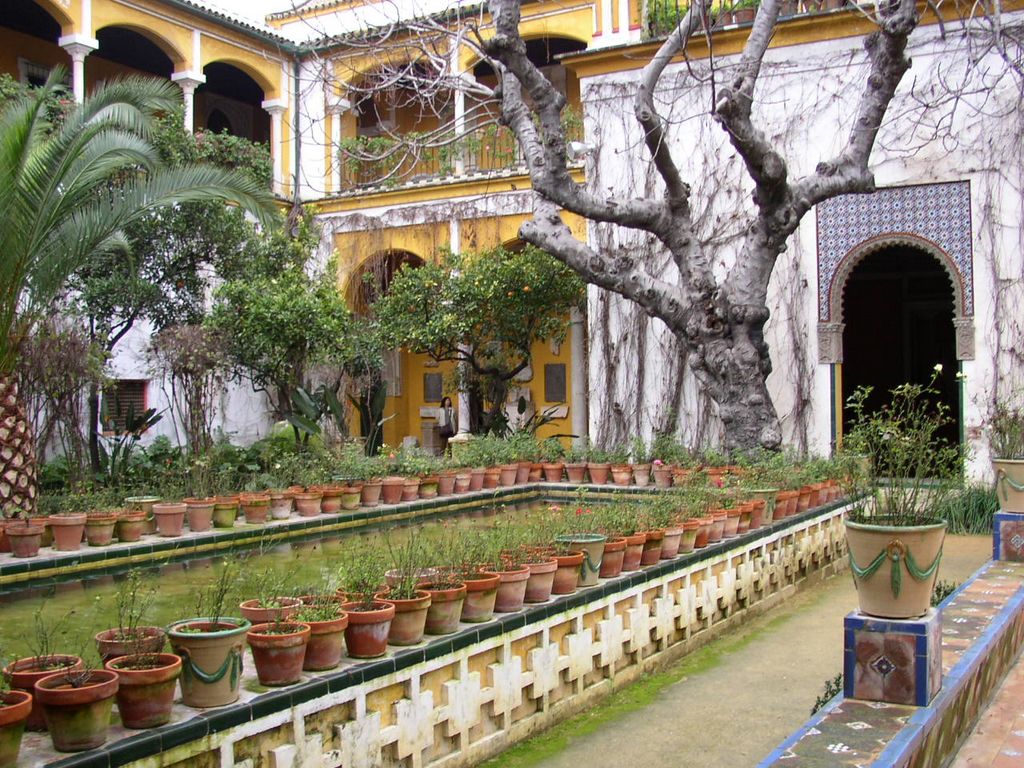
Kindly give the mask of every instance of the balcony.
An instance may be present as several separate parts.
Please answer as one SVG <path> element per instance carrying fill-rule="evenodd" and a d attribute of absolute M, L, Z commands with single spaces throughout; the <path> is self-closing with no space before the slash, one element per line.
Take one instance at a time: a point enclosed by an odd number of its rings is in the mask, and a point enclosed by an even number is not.
<path fill-rule="evenodd" d="M 449 140 L 436 134 L 427 139 L 414 133 L 403 137 L 381 136 L 344 139 L 340 153 L 342 192 L 374 187 L 388 189 L 454 179 L 520 174 L 526 173 L 526 166 L 519 146 L 511 130 L 506 127 L 492 124 L 471 131 L 458 140 Z M 577 112 L 567 110 L 562 119 L 567 141 L 581 141 L 583 134 L 582 121 Z"/>
<path fill-rule="evenodd" d="M 678 24 L 688 11 L 688 0 L 651 0 L 648 5 L 644 36 L 648 39 L 658 39 L 666 37 Z M 738 24 L 747 24 L 752 22 L 760 0 L 721 0 L 714 3 L 711 12 L 712 30 Z M 783 0 L 779 16 L 780 20 L 800 16 L 833 11 L 849 7 L 856 7 L 856 3 L 846 0 Z"/>

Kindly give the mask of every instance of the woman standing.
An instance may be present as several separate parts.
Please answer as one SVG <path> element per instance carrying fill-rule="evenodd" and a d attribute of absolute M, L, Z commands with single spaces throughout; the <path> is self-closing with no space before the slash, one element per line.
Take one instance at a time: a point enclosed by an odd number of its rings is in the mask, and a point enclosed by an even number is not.
<path fill-rule="evenodd" d="M 448 447 L 449 439 L 456 434 L 457 417 L 450 397 L 444 396 L 441 401 L 438 410 L 437 422 L 441 441 L 441 454 L 446 455 L 448 451 Z"/>

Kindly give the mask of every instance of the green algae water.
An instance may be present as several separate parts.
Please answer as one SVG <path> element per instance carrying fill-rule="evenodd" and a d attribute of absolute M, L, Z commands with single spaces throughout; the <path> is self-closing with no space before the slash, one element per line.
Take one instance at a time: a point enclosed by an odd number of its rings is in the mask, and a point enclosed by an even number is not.
<path fill-rule="evenodd" d="M 77 654 L 95 665 L 99 664 L 93 638 L 96 633 L 118 625 L 117 599 L 118 583 L 126 577 L 122 574 L 103 575 L 0 595 L 0 654 L 8 659 L 29 656 L 39 650 L 36 627 L 38 621 L 54 629 L 50 652 Z M 300 542 L 269 544 L 263 549 L 240 554 L 236 560 L 241 585 L 253 577 L 269 573 L 296 589 L 322 584 L 326 577 L 336 573 L 346 550 L 374 539 L 383 541 L 386 536 L 392 546 L 399 547 L 413 535 L 429 539 L 439 536 L 444 529 L 454 527 L 470 532 L 494 527 L 496 520 L 523 520 L 548 505 L 542 501 L 526 505 L 507 505 L 388 528 L 365 530 Z M 154 590 L 142 623 L 148 625 L 165 626 L 174 621 L 195 616 L 196 596 L 217 579 L 225 565 L 224 557 L 213 557 L 139 568 L 143 576 L 143 593 Z M 244 593 L 244 586 L 237 586 L 227 602 L 226 615 L 239 615 L 238 603 L 255 595 Z"/>

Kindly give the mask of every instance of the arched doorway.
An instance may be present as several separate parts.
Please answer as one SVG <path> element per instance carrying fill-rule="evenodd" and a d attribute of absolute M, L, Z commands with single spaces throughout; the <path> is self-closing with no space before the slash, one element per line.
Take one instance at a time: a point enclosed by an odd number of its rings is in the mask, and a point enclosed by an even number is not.
<path fill-rule="evenodd" d="M 153 75 L 160 78 L 169 79 L 175 68 L 174 62 L 167 52 L 146 36 L 133 29 L 119 26 L 109 26 L 97 31 L 96 38 L 99 43 L 99 48 L 90 58 L 90 66 L 88 70 L 91 82 L 98 80 L 110 80 L 120 75 L 127 74 L 126 70 Z"/>
<path fill-rule="evenodd" d="M 960 441 L 960 407 L 955 325 L 956 297 L 950 273 L 935 256 L 912 246 L 892 245 L 865 255 L 851 270 L 842 288 L 843 344 L 842 385 L 844 400 L 860 386 L 872 386 L 869 408 L 876 408 L 886 401 L 891 389 L 906 382 L 928 383 L 937 364 L 943 366 L 938 382 L 939 398 L 948 408 L 952 420 L 943 435 L 950 441 Z M 844 401 L 843 422 L 849 424 L 849 415 Z"/>
<path fill-rule="evenodd" d="M 265 98 L 265 91 L 258 82 L 246 72 L 230 63 L 216 61 L 206 65 L 203 70 L 207 81 L 196 89 L 196 128 L 204 128 L 216 133 L 224 131 L 238 137 L 261 143 L 270 142 L 270 117 L 261 104 Z"/>

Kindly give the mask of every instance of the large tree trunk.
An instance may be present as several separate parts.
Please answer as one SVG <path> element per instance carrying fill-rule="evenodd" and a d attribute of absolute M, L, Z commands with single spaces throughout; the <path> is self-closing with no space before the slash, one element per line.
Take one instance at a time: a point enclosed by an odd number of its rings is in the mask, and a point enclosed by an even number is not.
<path fill-rule="evenodd" d="M 0 511 L 4 516 L 29 515 L 35 511 L 38 488 L 37 473 L 37 463 L 31 426 L 20 398 L 16 378 L 8 374 L 0 374 Z"/>
<path fill-rule="evenodd" d="M 100 428 L 100 392 L 98 384 L 92 382 L 89 387 L 87 407 L 88 431 L 88 446 L 91 468 L 94 475 L 98 475 L 102 470 L 99 446 Z"/>

